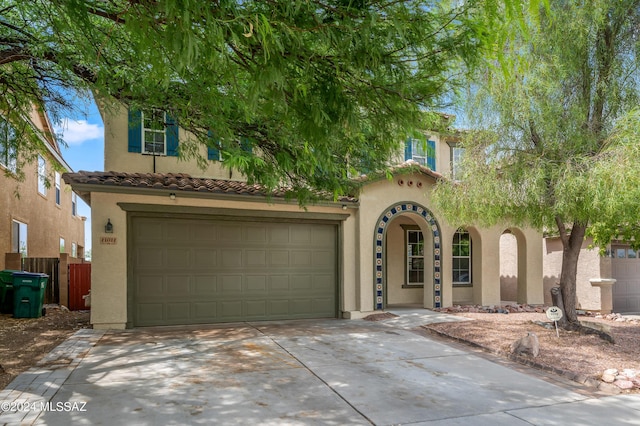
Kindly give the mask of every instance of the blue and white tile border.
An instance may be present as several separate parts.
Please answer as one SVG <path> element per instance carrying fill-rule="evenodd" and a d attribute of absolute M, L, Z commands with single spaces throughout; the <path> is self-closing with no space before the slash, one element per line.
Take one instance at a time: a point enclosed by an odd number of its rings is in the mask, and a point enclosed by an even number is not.
<path fill-rule="evenodd" d="M 374 297 L 376 310 L 383 310 L 384 302 L 385 281 L 384 260 L 384 252 L 386 249 L 384 242 L 384 236 L 389 222 L 397 215 L 404 213 L 411 213 L 419 215 L 426 220 L 433 233 L 433 287 L 434 307 L 438 308 L 442 307 L 441 252 L 441 234 L 439 226 L 431 211 L 417 203 L 409 202 L 401 202 L 390 207 L 381 215 L 377 221 L 374 244 L 374 262 L 375 290 Z"/>

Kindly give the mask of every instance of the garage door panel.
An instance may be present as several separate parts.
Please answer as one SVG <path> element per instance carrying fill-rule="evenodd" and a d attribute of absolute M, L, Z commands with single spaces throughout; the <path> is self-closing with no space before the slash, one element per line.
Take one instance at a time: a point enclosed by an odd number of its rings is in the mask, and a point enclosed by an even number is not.
<path fill-rule="evenodd" d="M 190 224 L 189 231 L 190 241 L 197 243 L 208 243 L 217 239 L 218 235 L 218 227 L 213 224 L 200 224 L 196 227 L 194 224 Z"/>
<path fill-rule="evenodd" d="M 271 275 L 269 278 L 269 290 L 273 292 L 283 291 L 287 292 L 290 288 L 289 283 L 289 275 Z"/>
<path fill-rule="evenodd" d="M 218 251 L 214 249 L 199 249 L 194 251 L 194 268 L 203 269 L 211 268 L 217 266 L 218 262 L 217 261 Z"/>
<path fill-rule="evenodd" d="M 252 276 L 246 276 L 246 291 L 253 294 L 267 293 L 267 277 L 264 275 L 256 275 Z"/>
<path fill-rule="evenodd" d="M 141 325 L 152 325 L 164 323 L 165 320 L 164 315 L 164 303 L 140 303 L 137 307 L 137 318 L 142 318 Z"/>
<path fill-rule="evenodd" d="M 254 317 L 263 318 L 267 315 L 267 302 L 264 300 L 249 300 L 244 302 L 244 306 L 245 308 L 244 312 L 245 316 L 250 318 Z"/>
<path fill-rule="evenodd" d="M 289 252 L 285 250 L 273 250 L 269 252 L 269 265 L 267 266 L 274 267 L 285 267 L 289 266 Z"/>
<path fill-rule="evenodd" d="M 222 241 L 227 241 L 236 242 L 242 240 L 242 226 L 236 225 L 229 223 L 224 226 L 219 228 L 219 239 Z"/>
<path fill-rule="evenodd" d="M 219 304 L 221 311 L 223 317 L 234 318 L 241 318 L 243 313 L 242 308 L 242 300 L 234 300 L 232 301 L 221 301 Z"/>
<path fill-rule="evenodd" d="M 265 250 L 246 250 L 245 255 L 245 265 L 248 267 L 265 267 L 267 264 L 266 260 L 267 258 L 267 254 Z"/>
<path fill-rule="evenodd" d="M 335 253 L 330 252 L 327 250 L 322 251 L 314 251 L 312 259 L 312 266 L 319 268 L 333 268 L 335 261 Z"/>
<path fill-rule="evenodd" d="M 134 324 L 138 326 L 297 318 L 318 318 L 335 317 L 337 310 L 336 227 L 332 225 L 317 225 L 286 223 L 251 223 L 213 222 L 195 219 L 133 218 L 133 303 Z M 148 236 L 145 232 L 159 233 L 162 238 Z"/>
<path fill-rule="evenodd" d="M 312 290 L 312 279 L 310 275 L 291 275 L 290 278 L 290 288 L 292 292 L 303 290 Z"/>
<path fill-rule="evenodd" d="M 140 275 L 137 281 L 136 292 L 140 295 L 144 295 L 143 299 L 155 294 L 164 294 L 164 277 L 159 275 Z"/>
<path fill-rule="evenodd" d="M 291 254 L 291 267 L 306 267 L 311 266 L 311 253 L 306 251 L 296 251 Z"/>
<path fill-rule="evenodd" d="M 144 247 L 146 248 L 141 248 L 136 251 L 136 265 L 135 265 L 137 269 L 154 269 L 163 267 L 164 263 L 164 251 L 162 248 L 150 247 Z"/>
<path fill-rule="evenodd" d="M 213 301 L 209 301 L 207 302 L 197 302 L 192 304 L 193 308 L 191 314 L 192 318 L 198 320 L 203 320 L 208 319 L 214 322 L 217 317 L 217 302 Z"/>
<path fill-rule="evenodd" d="M 242 275 L 233 275 L 229 276 L 221 276 L 221 295 L 230 295 L 237 294 L 242 292 L 242 282 L 243 278 Z"/>
<path fill-rule="evenodd" d="M 199 297 L 217 294 L 217 276 L 211 275 L 204 276 L 193 276 L 194 286 L 194 296 Z"/>
<path fill-rule="evenodd" d="M 137 241 L 141 242 L 150 241 L 163 241 L 163 223 L 159 222 L 153 222 L 147 221 L 145 222 L 139 222 L 134 230 L 134 237 Z"/>
<path fill-rule="evenodd" d="M 230 249 L 222 252 L 222 259 L 221 266 L 224 268 L 231 267 L 229 268 L 234 268 L 242 266 L 242 250 L 236 249 Z"/>
<path fill-rule="evenodd" d="M 267 241 L 267 230 L 266 226 L 255 225 L 251 225 L 244 228 L 245 235 L 244 240 L 248 242 L 254 243 L 259 242 L 263 243 Z"/>
<path fill-rule="evenodd" d="M 180 322 L 188 320 L 190 317 L 190 303 L 186 302 L 181 303 L 170 303 L 166 305 L 167 311 L 167 320 L 174 322 L 175 321 L 180 321 Z"/>
<path fill-rule="evenodd" d="M 166 296 L 171 297 L 176 297 L 181 298 L 188 297 L 190 293 L 190 276 L 186 275 L 187 276 L 170 276 L 166 277 Z"/>
<path fill-rule="evenodd" d="M 268 242 L 272 244 L 283 244 L 287 245 L 290 241 L 289 230 L 289 225 L 278 224 L 277 225 L 273 225 L 269 227 L 268 238 Z"/>
<path fill-rule="evenodd" d="M 187 269 L 193 266 L 191 263 L 191 254 L 190 250 L 178 249 L 166 249 L 166 267 L 173 269 Z"/>

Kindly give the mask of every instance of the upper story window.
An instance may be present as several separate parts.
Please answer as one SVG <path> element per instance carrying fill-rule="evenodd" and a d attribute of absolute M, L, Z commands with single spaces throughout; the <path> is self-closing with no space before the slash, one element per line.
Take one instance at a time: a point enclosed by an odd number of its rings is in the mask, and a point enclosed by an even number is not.
<path fill-rule="evenodd" d="M 452 144 L 451 149 L 451 161 L 452 179 L 459 180 L 461 176 L 461 166 L 462 158 L 464 154 L 464 148 Z"/>
<path fill-rule="evenodd" d="M 405 160 L 413 160 L 422 165 L 427 167 L 433 171 L 436 171 L 436 150 L 435 141 L 410 138 L 405 143 Z"/>
<path fill-rule="evenodd" d="M 72 216 L 77 216 L 77 195 L 76 193 L 72 193 L 72 211 L 71 209 Z"/>
<path fill-rule="evenodd" d="M 46 182 L 47 184 L 46 169 L 46 161 L 44 157 L 38 154 L 38 167 L 37 171 L 38 175 L 38 192 L 43 195 L 47 196 L 47 189 Z"/>
<path fill-rule="evenodd" d="M 65 239 L 62 237 L 60 237 L 60 253 L 65 253 Z"/>
<path fill-rule="evenodd" d="M 55 201 L 57 205 L 61 205 L 61 176 L 59 172 L 55 172 Z"/>
<path fill-rule="evenodd" d="M 72 242 L 72 249 L 71 256 L 75 258 L 79 257 L 78 256 L 77 245 L 75 242 Z"/>
<path fill-rule="evenodd" d="M 174 156 L 178 156 L 179 131 L 174 119 L 170 115 L 163 111 L 157 110 L 147 110 L 143 111 L 130 109 L 128 115 L 128 152 L 158 155 Z"/>
<path fill-rule="evenodd" d="M 146 110 L 142 112 L 143 132 L 144 142 L 142 147 L 143 153 L 166 155 L 166 136 L 165 131 L 166 115 L 164 111 L 156 110 Z"/>
<path fill-rule="evenodd" d="M 472 283 L 471 278 L 471 258 L 472 254 L 471 247 L 471 238 L 468 232 L 460 228 L 454 235 L 453 240 L 453 284 L 464 285 L 468 285 Z"/>
<path fill-rule="evenodd" d="M 4 118 L 0 116 L 0 165 L 6 168 L 12 172 L 16 172 L 17 168 L 17 163 L 16 136 L 14 128 Z"/>

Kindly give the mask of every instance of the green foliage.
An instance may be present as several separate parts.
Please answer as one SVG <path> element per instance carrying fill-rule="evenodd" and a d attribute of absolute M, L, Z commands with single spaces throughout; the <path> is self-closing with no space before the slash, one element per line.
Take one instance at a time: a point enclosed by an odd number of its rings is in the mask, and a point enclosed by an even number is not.
<path fill-rule="evenodd" d="M 637 106 L 640 96 L 638 67 L 640 63 L 640 2 L 636 0 L 610 1 L 593 0 L 576 4 L 553 0 L 522 22 L 527 24 L 525 29 L 510 26 L 502 31 L 503 49 L 476 74 L 466 99 L 468 114 L 474 131 L 468 133 L 462 145 L 466 148 L 462 169 L 464 174 L 459 183 L 443 182 L 434 196 L 452 223 L 481 223 L 490 225 L 506 221 L 564 233 L 576 223 L 597 225 L 598 235 L 604 236 L 603 227 L 607 228 L 606 238 L 598 238 L 598 243 L 606 244 L 623 223 L 638 224 L 639 159 L 637 144 L 640 134 Z"/>
<path fill-rule="evenodd" d="M 0 109 L 24 112 L 30 103 L 51 105 L 57 118 L 69 107 L 62 96 L 67 88 L 95 94 L 102 99 L 114 98 L 135 108 L 155 107 L 169 110 L 180 126 L 195 133 L 204 144 L 209 130 L 216 131 L 227 166 L 239 169 L 249 180 L 271 187 L 287 184 L 301 195 L 311 188 L 327 189 L 335 195 L 352 191 L 349 175 L 362 168 L 379 170 L 409 131 L 425 128 L 424 112 L 445 106 L 448 94 L 457 87 L 464 68 L 477 62 L 482 50 L 495 35 L 491 30 L 498 10 L 493 0 L 464 2 L 371 0 L 355 1 L 331 0 L 325 2 L 301 0 L 265 2 L 261 1 L 148 0 L 140 1 L 116 0 L 0 0 L 0 91 L 6 94 Z M 245 152 L 237 142 L 246 137 L 254 146 L 253 154 Z M 182 154 L 195 155 L 196 149 L 185 148 Z"/>

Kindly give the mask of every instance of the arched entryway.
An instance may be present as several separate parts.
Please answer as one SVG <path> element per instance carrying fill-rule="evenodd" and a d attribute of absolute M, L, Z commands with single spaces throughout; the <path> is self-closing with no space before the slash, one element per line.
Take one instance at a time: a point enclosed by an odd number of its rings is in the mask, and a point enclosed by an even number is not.
<path fill-rule="evenodd" d="M 387 249 L 386 238 L 388 226 L 394 219 L 401 215 L 414 215 L 419 221 L 415 221 L 426 237 L 428 232 L 429 239 L 425 238 L 425 243 L 430 242 L 429 250 L 424 249 L 425 263 L 424 275 L 428 274 L 427 264 L 431 266 L 432 272 L 429 280 L 424 279 L 424 291 L 432 293 L 432 304 L 434 308 L 442 307 L 441 236 L 440 228 L 431 211 L 418 203 L 410 202 L 402 202 L 395 204 L 384 211 L 378 219 L 375 232 L 374 251 L 374 274 L 375 280 L 374 289 L 374 304 L 376 310 L 384 309 L 385 303 L 385 292 L 387 291 L 386 260 Z M 427 289 L 427 285 L 432 285 L 431 289 Z M 430 256 L 428 263 L 425 256 Z"/>
<path fill-rule="evenodd" d="M 526 242 L 526 237 L 520 229 L 512 227 L 504 230 L 500 238 L 500 298 L 502 302 L 507 303 L 517 302 L 518 303 L 527 303 L 526 272 L 527 253 Z"/>

